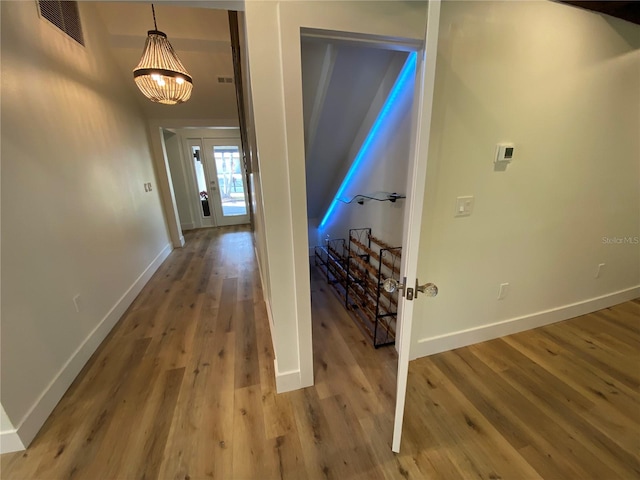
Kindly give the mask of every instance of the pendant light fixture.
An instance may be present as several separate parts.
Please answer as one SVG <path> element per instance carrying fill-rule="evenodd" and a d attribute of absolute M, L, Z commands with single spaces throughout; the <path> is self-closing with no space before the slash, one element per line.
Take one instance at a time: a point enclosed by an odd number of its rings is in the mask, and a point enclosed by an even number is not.
<path fill-rule="evenodd" d="M 143 94 L 149 99 L 154 102 L 170 105 L 186 102 L 190 98 L 192 89 L 192 79 L 174 51 L 165 34 L 157 29 L 154 5 L 152 4 L 152 10 L 155 30 L 149 30 L 142 56 L 138 65 L 133 71 L 135 83 Z"/>

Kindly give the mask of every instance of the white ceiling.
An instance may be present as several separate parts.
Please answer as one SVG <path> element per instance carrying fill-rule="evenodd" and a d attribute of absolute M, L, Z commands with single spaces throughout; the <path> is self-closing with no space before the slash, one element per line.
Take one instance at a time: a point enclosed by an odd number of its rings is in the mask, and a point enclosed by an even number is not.
<path fill-rule="evenodd" d="M 158 29 L 166 33 L 170 42 L 193 79 L 194 86 L 191 99 L 184 104 L 172 106 L 156 104 L 149 101 L 139 92 L 133 81 L 133 70 L 138 63 L 144 47 L 147 31 L 154 28 L 150 3 L 114 2 L 95 2 L 109 36 L 109 44 L 125 81 L 130 85 L 148 119 L 216 119 L 237 121 L 237 113 L 234 84 L 219 84 L 217 76 L 233 77 L 233 69 L 228 17 L 228 11 L 208 8 L 198 8 L 161 4 L 155 4 L 156 17 Z"/>

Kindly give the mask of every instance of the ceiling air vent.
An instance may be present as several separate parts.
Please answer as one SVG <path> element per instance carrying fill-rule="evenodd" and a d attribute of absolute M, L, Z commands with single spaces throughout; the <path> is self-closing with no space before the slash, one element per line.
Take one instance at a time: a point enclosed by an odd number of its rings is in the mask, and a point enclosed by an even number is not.
<path fill-rule="evenodd" d="M 84 46 L 84 41 L 81 27 L 77 1 L 55 0 L 39 0 L 38 2 L 41 16 L 53 24 L 77 42 Z"/>
<path fill-rule="evenodd" d="M 225 84 L 232 84 L 233 82 L 233 77 L 227 77 L 219 76 L 217 77 L 218 83 Z"/>

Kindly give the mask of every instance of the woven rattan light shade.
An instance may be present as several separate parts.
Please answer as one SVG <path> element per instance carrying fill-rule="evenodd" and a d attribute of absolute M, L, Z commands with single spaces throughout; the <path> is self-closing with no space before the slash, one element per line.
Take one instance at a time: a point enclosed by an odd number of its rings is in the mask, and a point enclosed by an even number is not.
<path fill-rule="evenodd" d="M 185 102 L 190 98 L 192 89 L 192 79 L 174 51 L 165 34 L 157 30 L 149 30 L 142 57 L 138 65 L 133 71 L 135 83 L 143 94 L 153 102 L 171 105 Z"/>

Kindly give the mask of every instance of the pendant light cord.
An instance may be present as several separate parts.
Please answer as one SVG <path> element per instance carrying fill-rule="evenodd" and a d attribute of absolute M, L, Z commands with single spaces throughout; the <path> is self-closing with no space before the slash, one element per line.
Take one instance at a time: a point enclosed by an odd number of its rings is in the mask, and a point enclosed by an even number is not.
<path fill-rule="evenodd" d="M 154 27 L 157 32 L 157 27 L 155 11 L 154 6 L 155 5 L 151 4 L 153 16 L 154 23 Z"/>

